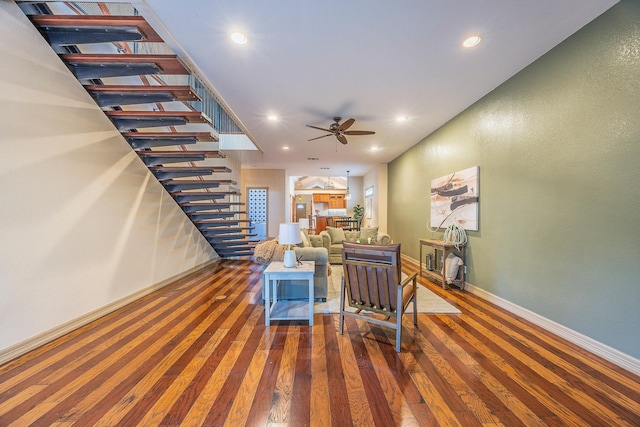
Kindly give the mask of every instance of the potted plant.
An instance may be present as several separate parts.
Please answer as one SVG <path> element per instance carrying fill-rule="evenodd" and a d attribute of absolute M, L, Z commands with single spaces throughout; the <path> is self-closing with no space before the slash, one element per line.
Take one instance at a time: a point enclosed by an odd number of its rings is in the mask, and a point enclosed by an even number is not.
<path fill-rule="evenodd" d="M 353 218 L 358 221 L 358 224 L 360 224 L 360 222 L 364 215 L 364 207 L 358 204 L 356 204 L 353 208 Z"/>

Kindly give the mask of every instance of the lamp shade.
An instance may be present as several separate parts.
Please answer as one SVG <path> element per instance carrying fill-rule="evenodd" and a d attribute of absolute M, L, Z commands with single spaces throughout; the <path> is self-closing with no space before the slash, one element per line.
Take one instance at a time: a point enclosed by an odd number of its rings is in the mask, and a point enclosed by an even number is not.
<path fill-rule="evenodd" d="M 309 229 L 310 225 L 309 219 L 307 218 L 301 218 L 298 223 L 300 229 Z"/>
<path fill-rule="evenodd" d="M 298 223 L 284 223 L 280 224 L 279 231 L 279 235 L 278 240 L 280 244 L 288 245 L 301 243 L 300 228 Z"/>

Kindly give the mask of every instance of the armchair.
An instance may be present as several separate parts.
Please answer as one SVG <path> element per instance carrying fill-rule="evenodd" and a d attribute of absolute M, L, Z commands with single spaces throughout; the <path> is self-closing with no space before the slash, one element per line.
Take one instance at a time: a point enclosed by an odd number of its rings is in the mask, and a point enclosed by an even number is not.
<path fill-rule="evenodd" d="M 413 301 L 413 322 L 417 325 L 417 286 L 416 282 L 417 272 L 401 280 L 401 259 L 400 244 L 382 245 L 373 245 L 343 242 L 342 260 L 344 273 L 341 289 L 339 323 L 339 334 L 343 334 L 344 317 L 348 316 L 376 324 L 390 327 L 396 330 L 396 352 L 400 352 L 402 327 L 402 317 L 410 302 Z M 383 315 L 384 319 L 363 315 L 362 310 Z M 345 311 L 345 298 L 349 306 L 356 309 L 356 313 Z"/>

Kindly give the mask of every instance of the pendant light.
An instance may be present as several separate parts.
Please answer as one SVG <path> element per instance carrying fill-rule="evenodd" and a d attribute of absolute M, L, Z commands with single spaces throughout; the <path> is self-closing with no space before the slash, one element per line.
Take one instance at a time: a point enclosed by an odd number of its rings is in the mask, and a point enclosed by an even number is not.
<path fill-rule="evenodd" d="M 347 169 L 347 187 L 346 192 L 344 196 L 344 200 L 349 200 L 351 199 L 351 195 L 349 187 L 349 172 Z"/>

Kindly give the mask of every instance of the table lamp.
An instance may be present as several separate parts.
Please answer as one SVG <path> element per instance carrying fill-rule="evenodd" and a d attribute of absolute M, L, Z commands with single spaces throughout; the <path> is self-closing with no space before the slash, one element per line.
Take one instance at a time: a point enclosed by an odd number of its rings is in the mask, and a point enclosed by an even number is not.
<path fill-rule="evenodd" d="M 300 227 L 298 223 L 286 223 L 280 224 L 279 231 L 279 235 L 278 239 L 280 244 L 288 245 L 284 253 L 284 257 L 283 264 L 285 268 L 291 268 L 296 266 L 296 259 L 295 252 L 291 246 L 293 244 L 301 243 Z"/>
<path fill-rule="evenodd" d="M 308 218 L 301 218 L 298 223 L 300 228 L 300 229 L 307 230 L 308 230 L 310 226 L 310 222 Z"/>

